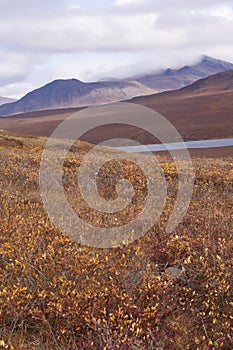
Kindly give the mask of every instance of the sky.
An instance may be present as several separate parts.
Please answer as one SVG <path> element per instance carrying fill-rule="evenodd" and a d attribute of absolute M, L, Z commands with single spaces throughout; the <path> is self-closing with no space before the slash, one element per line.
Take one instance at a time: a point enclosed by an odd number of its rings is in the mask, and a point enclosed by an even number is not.
<path fill-rule="evenodd" d="M 169 67 L 174 68 L 194 63 L 203 55 L 207 55 L 233 62 L 233 0 L 98 0 L 0 0 L 0 96 L 19 98 L 26 93 L 55 79 L 62 79 L 75 78 L 84 81 L 92 81 L 112 77 L 121 78 L 158 70 Z"/>

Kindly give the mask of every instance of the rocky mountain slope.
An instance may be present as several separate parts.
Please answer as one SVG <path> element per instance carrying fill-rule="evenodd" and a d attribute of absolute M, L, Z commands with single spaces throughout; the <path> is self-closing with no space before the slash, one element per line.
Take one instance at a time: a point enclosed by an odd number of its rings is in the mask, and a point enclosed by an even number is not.
<path fill-rule="evenodd" d="M 154 93 L 155 91 L 137 82 L 125 81 L 102 82 L 86 83 L 76 79 L 69 79 L 67 80 L 56 80 L 44 86 L 29 93 L 19 100 L 18 101 L 0 106 L 0 114 L 1 116 L 33 111 L 38 110 L 69 107 L 97 105 L 97 104 L 110 103 L 123 100 L 137 96 L 146 95 Z"/>

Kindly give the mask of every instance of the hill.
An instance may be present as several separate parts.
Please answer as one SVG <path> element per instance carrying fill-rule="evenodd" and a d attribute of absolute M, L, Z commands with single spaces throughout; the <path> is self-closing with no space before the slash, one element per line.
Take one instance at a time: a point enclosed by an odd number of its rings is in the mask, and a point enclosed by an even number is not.
<path fill-rule="evenodd" d="M 233 107 L 232 103 L 233 97 L 233 70 L 220 73 L 198 81 L 187 87 L 181 89 L 143 97 L 133 98 L 131 102 L 143 105 L 153 109 L 165 116 L 179 131 L 185 140 L 196 140 L 212 138 L 217 138 L 232 137 L 233 133 Z"/>
<path fill-rule="evenodd" d="M 204 79 L 201 79 L 187 87 L 180 89 L 179 94 L 182 95 L 193 95 L 205 95 L 219 93 L 229 92 L 233 91 L 233 70 L 229 70 L 231 71 L 227 71 L 216 74 Z"/>

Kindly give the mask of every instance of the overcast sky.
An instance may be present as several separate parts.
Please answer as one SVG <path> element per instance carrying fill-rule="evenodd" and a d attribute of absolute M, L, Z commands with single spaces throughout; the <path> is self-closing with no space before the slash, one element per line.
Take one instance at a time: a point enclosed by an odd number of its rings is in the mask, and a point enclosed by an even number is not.
<path fill-rule="evenodd" d="M 103 0 L 0 0 L 0 96 L 20 97 L 29 91 L 57 78 L 76 78 L 85 81 L 97 80 L 103 77 L 123 77 L 168 67 L 176 67 L 194 62 L 203 54 L 233 62 L 233 0 Z"/>

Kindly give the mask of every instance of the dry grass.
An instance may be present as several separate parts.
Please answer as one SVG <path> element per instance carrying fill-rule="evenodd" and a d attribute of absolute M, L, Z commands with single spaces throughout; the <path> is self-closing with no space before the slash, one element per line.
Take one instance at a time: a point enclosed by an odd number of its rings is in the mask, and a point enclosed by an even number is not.
<path fill-rule="evenodd" d="M 0 238 L 0 349 L 42 350 L 49 349 L 101 349 L 113 350 L 118 349 L 139 350 L 220 349 L 229 350 L 233 348 L 232 324 L 233 320 L 233 256 L 232 225 L 233 221 L 232 158 L 218 159 L 194 159 L 196 175 L 194 194 L 189 210 L 182 223 L 170 236 L 165 233 L 165 226 L 177 191 L 176 168 L 164 158 L 160 158 L 169 186 L 169 200 L 160 221 L 142 238 L 127 246 L 108 250 L 89 248 L 77 244 L 61 233 L 52 225 L 43 207 L 40 197 L 38 179 L 38 172 L 41 154 L 45 140 L 39 139 L 18 137 L 2 134 L 0 138 L 0 157 L 1 161 L 0 184 L 0 211 L 1 215 Z M 64 169 L 66 184 L 72 184 L 75 172 L 80 163 L 80 157 L 87 146 L 80 143 L 73 150 L 66 161 Z"/>

